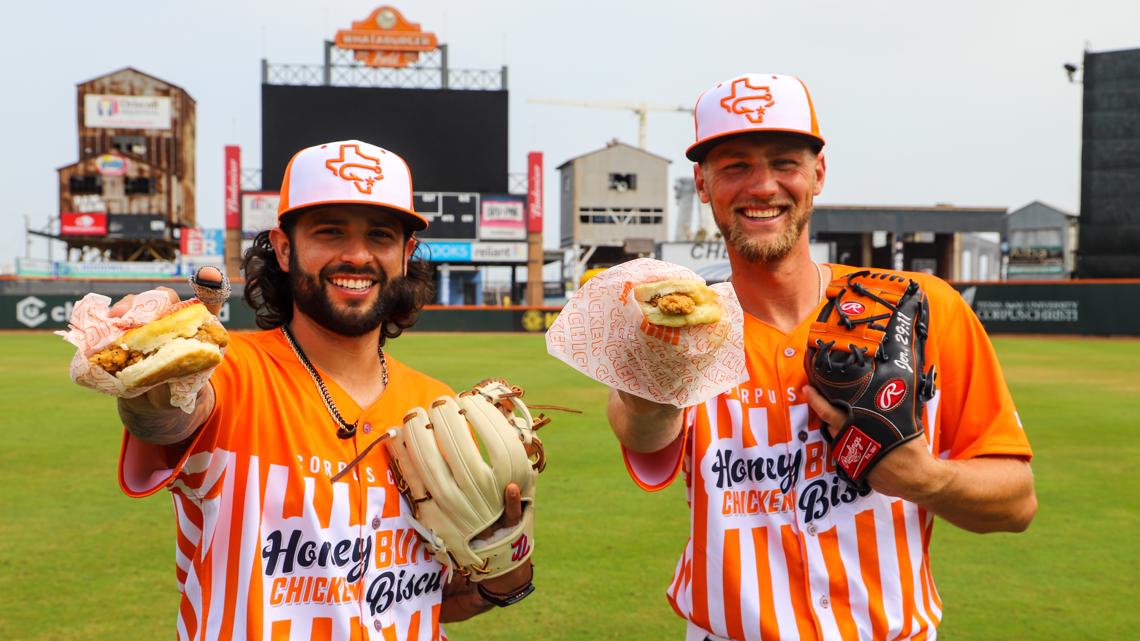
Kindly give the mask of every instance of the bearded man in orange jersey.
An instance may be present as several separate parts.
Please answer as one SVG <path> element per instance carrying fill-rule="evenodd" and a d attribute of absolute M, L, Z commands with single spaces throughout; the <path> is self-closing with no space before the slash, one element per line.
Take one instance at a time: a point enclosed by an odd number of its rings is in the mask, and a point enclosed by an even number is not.
<path fill-rule="evenodd" d="M 891 449 L 868 474 L 869 489 L 849 484 L 838 475 L 820 424 L 834 436 L 847 418 L 809 385 L 803 361 L 809 329 L 822 307 L 827 283 L 857 268 L 814 263 L 805 229 L 826 175 L 823 141 L 807 87 L 794 76 L 748 73 L 718 84 L 701 95 L 696 104 L 696 142 L 688 148 L 700 200 L 710 204 L 730 257 L 733 287 L 744 311 L 745 352 L 750 381 L 686 411 L 612 389 L 608 415 L 636 483 L 649 490 L 664 488 L 684 468 L 692 512 L 691 535 L 667 594 L 674 611 L 687 620 L 687 641 L 806 639 L 933 639 L 941 616 L 941 604 L 930 570 L 928 548 L 935 515 L 973 532 L 1024 531 L 1037 511 L 1029 447 L 990 342 L 973 312 L 948 284 L 928 274 L 903 273 L 920 284 L 931 305 L 926 360 L 939 374 L 919 429 L 926 433 Z"/>
<path fill-rule="evenodd" d="M 125 427 L 119 478 L 126 494 L 143 497 L 166 487 L 173 497 L 177 521 L 178 637 L 197 640 L 276 639 L 441 639 L 440 621 L 463 620 L 497 605 L 511 604 L 532 591 L 530 562 L 475 587 L 459 575 L 444 585 L 444 572 L 408 521 L 411 510 L 394 483 L 386 448 L 375 448 L 334 483 L 333 479 L 390 426 L 402 424 L 405 412 L 453 392 L 441 383 L 398 362 L 383 350 L 386 340 L 401 335 L 432 295 L 428 265 L 414 258 L 415 235 L 428 221 L 413 210 L 411 175 L 403 159 L 389 151 L 355 140 L 304 148 L 291 159 L 282 184 L 278 227 L 260 234 L 244 257 L 245 297 L 264 332 L 233 336 L 223 361 L 199 393 L 192 414 L 170 406 L 169 388 L 162 384 L 139 398 L 118 400 Z M 514 526 L 522 513 L 518 486 L 506 487 L 506 510 L 497 527 Z M 131 302 L 125 299 L 111 311 L 121 314 Z M 222 281 L 216 270 L 198 279 Z"/>

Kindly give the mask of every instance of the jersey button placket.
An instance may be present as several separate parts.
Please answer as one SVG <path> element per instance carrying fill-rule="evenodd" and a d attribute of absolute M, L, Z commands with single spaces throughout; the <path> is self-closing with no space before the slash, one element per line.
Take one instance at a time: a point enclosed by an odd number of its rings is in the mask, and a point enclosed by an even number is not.
<path fill-rule="evenodd" d="M 371 423 L 367 422 L 363 424 L 362 428 L 362 432 L 366 435 L 370 434 L 372 431 L 372 427 Z"/>

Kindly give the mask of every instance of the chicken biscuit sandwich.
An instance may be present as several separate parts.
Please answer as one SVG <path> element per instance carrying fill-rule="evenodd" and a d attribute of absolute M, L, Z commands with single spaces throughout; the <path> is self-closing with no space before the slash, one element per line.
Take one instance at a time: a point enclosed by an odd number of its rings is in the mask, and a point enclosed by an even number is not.
<path fill-rule="evenodd" d="M 221 348 L 229 343 L 227 332 L 202 303 L 193 302 L 152 321 L 130 330 L 109 346 L 91 356 L 88 362 L 114 375 L 129 389 L 151 386 L 170 379 L 191 375 L 218 365 L 222 360 Z"/>
<path fill-rule="evenodd" d="M 648 322 L 655 325 L 671 327 L 681 327 L 716 323 L 721 319 L 722 311 L 716 292 L 698 280 L 688 279 L 671 279 L 642 284 L 634 287 L 634 295 Z"/>

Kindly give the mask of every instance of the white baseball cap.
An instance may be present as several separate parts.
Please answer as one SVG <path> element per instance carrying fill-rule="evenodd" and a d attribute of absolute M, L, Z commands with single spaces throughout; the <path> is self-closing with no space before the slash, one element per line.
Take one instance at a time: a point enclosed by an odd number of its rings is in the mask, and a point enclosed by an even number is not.
<path fill-rule="evenodd" d="M 812 100 L 805 84 L 794 76 L 758 73 L 749 73 L 719 83 L 699 95 L 694 112 L 696 140 L 686 151 L 686 157 L 695 162 L 700 162 L 708 151 L 720 141 L 730 136 L 759 132 L 779 132 L 803 135 L 823 146 L 825 142 L 821 135 Z"/>
<path fill-rule="evenodd" d="M 286 215 L 315 206 L 335 204 L 359 204 L 377 206 L 404 215 L 410 231 L 420 231 L 428 226 L 428 220 L 414 211 L 411 175 L 406 163 L 398 154 L 356 139 L 319 145 L 303 149 L 294 155 L 287 166 L 281 186 L 278 213 L 279 225 Z"/>

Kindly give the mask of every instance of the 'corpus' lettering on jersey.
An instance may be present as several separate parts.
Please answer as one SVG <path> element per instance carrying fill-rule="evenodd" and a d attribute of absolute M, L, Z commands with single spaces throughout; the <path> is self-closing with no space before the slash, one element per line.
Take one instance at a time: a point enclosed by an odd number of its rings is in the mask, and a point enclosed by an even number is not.
<path fill-rule="evenodd" d="M 898 356 L 894 361 L 895 364 L 913 374 L 913 368 L 910 361 L 910 352 L 912 319 L 900 311 L 896 311 L 895 316 L 898 321 L 895 330 L 896 339 L 902 347 L 899 352 Z"/>

